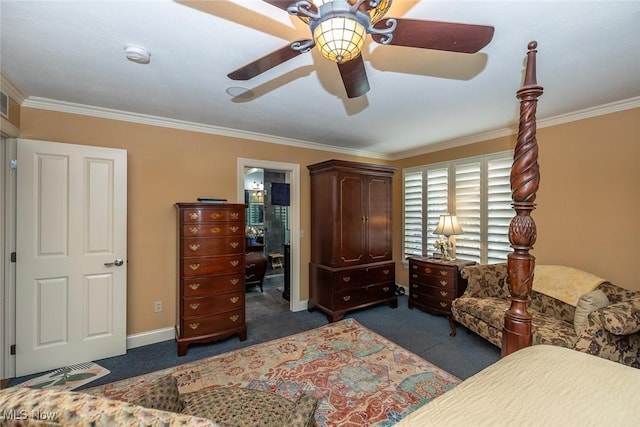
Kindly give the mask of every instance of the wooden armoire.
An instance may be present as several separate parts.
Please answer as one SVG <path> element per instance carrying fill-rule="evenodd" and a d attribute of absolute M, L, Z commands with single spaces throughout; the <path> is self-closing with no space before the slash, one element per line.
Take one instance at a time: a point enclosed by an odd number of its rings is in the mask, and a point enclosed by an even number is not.
<path fill-rule="evenodd" d="M 326 314 L 331 323 L 343 318 L 346 312 L 380 303 L 388 303 L 394 308 L 398 307 L 395 292 L 395 264 L 392 258 L 392 179 L 395 169 L 378 165 L 336 160 L 330 160 L 309 166 L 311 186 L 311 249 L 309 310 L 319 309 Z"/>
<path fill-rule="evenodd" d="M 178 357 L 186 354 L 188 345 L 195 343 L 204 343 L 220 340 L 235 334 L 239 335 L 242 341 L 246 340 L 245 307 L 245 204 L 209 203 L 177 203 L 178 247 L 178 258 L 176 339 L 178 346 Z"/>

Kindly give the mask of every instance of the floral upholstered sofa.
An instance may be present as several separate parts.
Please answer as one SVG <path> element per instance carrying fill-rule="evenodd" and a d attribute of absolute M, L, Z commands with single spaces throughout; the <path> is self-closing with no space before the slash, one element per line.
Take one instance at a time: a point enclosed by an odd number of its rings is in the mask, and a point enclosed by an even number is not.
<path fill-rule="evenodd" d="M 536 266 L 528 310 L 532 315 L 533 344 L 549 344 L 573 349 L 631 366 L 640 368 L 640 292 L 627 290 L 582 271 L 562 266 Z M 467 266 L 460 274 L 469 281 L 465 294 L 452 302 L 452 313 L 457 322 L 483 337 L 495 345 L 501 347 L 505 312 L 511 303 L 506 279 L 507 263 Z"/>
<path fill-rule="evenodd" d="M 274 393 L 237 387 L 212 387 L 179 395 L 175 379 L 168 374 L 143 390 L 132 401 L 126 402 L 81 392 L 13 387 L 0 390 L 0 426 L 187 426 L 204 427 L 283 426 L 306 427 L 315 426 L 315 412 L 318 401 L 314 396 L 304 394 L 295 403 Z"/>

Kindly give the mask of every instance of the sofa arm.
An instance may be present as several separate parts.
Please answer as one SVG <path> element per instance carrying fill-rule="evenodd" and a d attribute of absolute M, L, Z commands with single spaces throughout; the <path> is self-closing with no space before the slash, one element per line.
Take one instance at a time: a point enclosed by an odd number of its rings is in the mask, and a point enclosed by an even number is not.
<path fill-rule="evenodd" d="M 612 304 L 597 310 L 591 314 L 599 316 L 600 322 L 606 330 L 615 335 L 628 335 L 640 332 L 640 296 L 628 301 Z"/>
<path fill-rule="evenodd" d="M 318 400 L 314 395 L 304 394 L 298 400 L 295 404 L 286 422 L 286 426 L 291 427 L 308 427 L 315 426 L 315 412 L 318 404 Z"/>
<path fill-rule="evenodd" d="M 614 327 L 614 322 L 607 326 L 616 332 L 611 332 L 605 325 L 609 313 L 629 313 L 633 310 L 628 302 L 609 305 L 589 313 L 588 319 L 574 345 L 574 349 L 583 352 L 630 366 L 640 368 L 640 331 L 627 334 L 617 334 L 621 332 L 633 331 L 637 314 L 630 318 L 630 322 L 621 322 L 621 328 Z"/>
<path fill-rule="evenodd" d="M 463 297 L 488 298 L 509 298 L 509 294 L 508 287 L 505 281 L 507 270 L 507 263 L 498 263 L 500 264 L 474 265 L 465 267 L 461 272 L 461 276 L 468 281 L 468 285 Z"/>

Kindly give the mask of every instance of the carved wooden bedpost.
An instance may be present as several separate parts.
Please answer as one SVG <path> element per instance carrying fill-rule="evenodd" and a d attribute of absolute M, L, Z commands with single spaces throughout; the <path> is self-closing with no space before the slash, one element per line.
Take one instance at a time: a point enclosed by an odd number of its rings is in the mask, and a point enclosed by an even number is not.
<path fill-rule="evenodd" d="M 501 353 L 502 357 L 532 344 L 531 316 L 527 309 L 527 303 L 532 286 L 535 262 L 535 257 L 529 254 L 537 237 L 536 225 L 530 213 L 535 209 L 536 193 L 539 187 L 540 176 L 538 162 L 538 148 L 536 136 L 536 115 L 537 99 L 543 92 L 543 88 L 537 85 L 536 76 L 536 52 L 537 42 L 533 41 L 528 44 L 527 61 L 523 86 L 517 92 L 517 96 L 520 100 L 520 111 L 519 128 L 510 178 L 513 206 L 516 212 L 509 228 L 509 238 L 513 252 L 508 255 L 507 272 L 508 287 L 511 295 L 511 306 L 505 313 Z"/>

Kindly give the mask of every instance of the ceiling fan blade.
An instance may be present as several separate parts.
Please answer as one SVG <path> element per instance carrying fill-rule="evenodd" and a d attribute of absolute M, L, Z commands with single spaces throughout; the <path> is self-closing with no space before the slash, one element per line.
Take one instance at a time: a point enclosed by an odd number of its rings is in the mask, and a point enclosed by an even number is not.
<path fill-rule="evenodd" d="M 349 98 L 355 98 L 363 95 L 368 92 L 370 88 L 365 69 L 363 60 L 360 54 L 359 56 L 347 62 L 337 65 L 342 78 L 345 89 Z"/>
<path fill-rule="evenodd" d="M 480 25 L 431 21 L 395 18 L 397 22 L 397 27 L 389 44 L 410 47 L 466 53 L 475 53 L 491 42 L 494 32 L 494 27 Z M 372 34 L 373 40 L 379 43 L 385 44 L 386 35 Z M 373 27 L 380 29 L 387 28 L 385 19 L 383 19 Z"/>
<path fill-rule="evenodd" d="M 297 2 L 294 0 L 263 0 L 263 1 L 281 9 L 287 11 L 288 7 L 289 7 L 295 4 Z M 310 2 L 310 9 L 308 9 L 314 13 L 318 12 L 317 11 L 317 6 L 314 4 Z"/>
<path fill-rule="evenodd" d="M 270 53 L 234 71 L 228 74 L 228 77 L 234 80 L 248 80 L 260 74 L 297 56 L 308 51 L 294 50 L 291 46 L 295 43 L 303 44 L 311 41 L 309 40 L 299 40 L 297 41 Z"/>
<path fill-rule="evenodd" d="M 288 7 L 295 3 L 295 1 L 293 0 L 263 0 L 263 1 L 286 11 Z"/>

